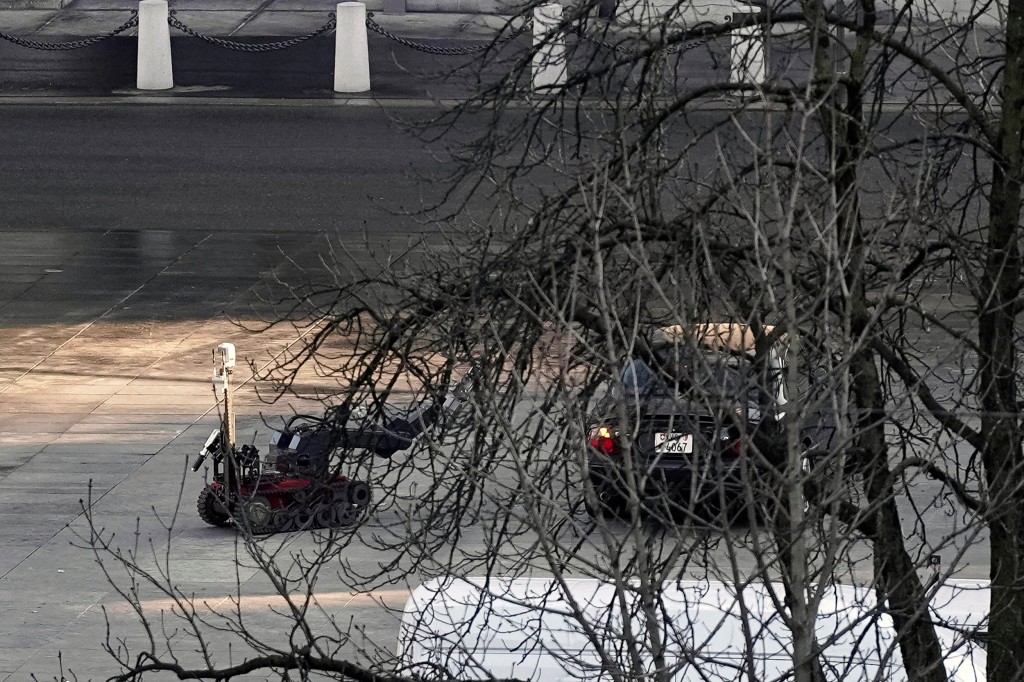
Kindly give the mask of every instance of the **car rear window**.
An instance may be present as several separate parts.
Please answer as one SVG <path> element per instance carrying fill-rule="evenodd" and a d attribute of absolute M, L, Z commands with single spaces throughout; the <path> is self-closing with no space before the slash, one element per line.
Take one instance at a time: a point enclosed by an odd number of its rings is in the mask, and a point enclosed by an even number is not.
<path fill-rule="evenodd" d="M 633 358 L 626 364 L 620 377 L 623 391 L 627 399 L 670 397 L 680 393 L 698 391 L 706 395 L 719 395 L 725 398 L 746 400 L 751 387 L 746 374 L 733 364 L 727 364 L 728 360 L 712 355 L 696 359 L 692 358 L 676 361 L 670 361 L 660 358 L 664 363 L 662 372 L 655 372 L 641 358 Z"/>

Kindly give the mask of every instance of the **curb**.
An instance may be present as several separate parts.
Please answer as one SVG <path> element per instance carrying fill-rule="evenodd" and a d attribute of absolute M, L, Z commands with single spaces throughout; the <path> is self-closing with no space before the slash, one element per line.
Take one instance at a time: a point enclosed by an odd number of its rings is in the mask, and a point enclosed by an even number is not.
<path fill-rule="evenodd" d="M 0 93 L 0 107 L 11 106 L 139 107 L 172 105 L 230 107 L 322 108 L 347 107 L 416 108 L 433 109 L 439 107 L 453 107 L 465 102 L 465 98 L 435 99 L 415 97 L 387 97 L 368 94 L 363 97 L 339 94 L 317 98 L 299 97 L 292 98 L 247 96 L 209 97 L 198 91 L 192 92 L 186 87 L 177 87 L 157 94 L 145 91 L 122 91 L 103 96 L 95 95 L 76 96 L 63 93 L 41 93 L 33 95 Z M 790 109 L 784 104 L 748 102 L 735 98 L 723 97 L 692 103 L 687 109 L 694 111 L 784 112 Z M 880 105 L 880 111 L 890 114 L 899 113 L 912 106 L 917 111 L 950 111 L 949 107 L 930 108 L 899 101 L 890 101 Z M 504 108 L 512 110 L 531 110 L 537 105 L 526 100 L 505 102 Z M 602 102 L 591 102 L 595 109 L 607 108 Z M 588 101 L 582 100 L 579 105 L 586 107 Z"/>

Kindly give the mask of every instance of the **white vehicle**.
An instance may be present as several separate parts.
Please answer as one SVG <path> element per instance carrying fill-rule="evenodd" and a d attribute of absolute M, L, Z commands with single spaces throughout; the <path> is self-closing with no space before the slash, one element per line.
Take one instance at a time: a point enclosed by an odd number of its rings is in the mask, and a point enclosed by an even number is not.
<path fill-rule="evenodd" d="M 647 647 L 627 647 L 628 642 L 643 641 L 648 631 L 634 591 L 617 594 L 614 585 L 594 580 L 467 578 L 432 578 L 413 592 L 405 607 L 399 641 L 400 673 L 435 679 L 487 680 L 510 679 L 550 682 L 615 679 L 613 672 L 653 674 L 655 664 Z M 664 584 L 658 626 L 663 629 L 666 646 L 663 664 L 673 682 L 792 679 L 792 637 L 776 605 L 782 603 L 782 585 L 751 584 L 738 593 L 726 583 L 683 581 Z M 897 682 L 906 678 L 891 619 L 872 608 L 873 592 L 864 587 L 836 586 L 825 589 L 816 624 L 816 635 L 823 650 L 819 660 L 826 680 Z M 950 679 L 959 682 L 984 682 L 986 657 L 983 647 L 962 634 L 979 627 L 988 608 L 988 588 L 981 583 L 943 585 L 932 600 L 934 613 L 953 626 L 939 628 Z"/>

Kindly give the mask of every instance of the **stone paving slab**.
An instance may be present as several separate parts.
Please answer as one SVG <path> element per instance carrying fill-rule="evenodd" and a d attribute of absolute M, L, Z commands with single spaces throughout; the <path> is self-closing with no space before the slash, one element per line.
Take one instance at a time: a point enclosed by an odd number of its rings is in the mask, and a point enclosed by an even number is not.
<path fill-rule="evenodd" d="M 80 331 L 80 327 L 70 324 L 61 329 L 54 329 L 48 324 L 30 330 L 20 324 L 23 321 L 13 314 L 14 305 L 31 305 L 30 297 L 35 295 L 35 290 L 22 292 L 16 304 L 6 305 L 0 308 L 0 313 L 7 324 L 16 326 L 0 330 L 0 342 L 7 351 L 7 355 L 3 360 L 5 373 L 17 370 L 26 371 L 34 367 L 39 360 L 45 358 Z M 5 390 L 6 385 L 0 385 L 0 394 Z M 36 304 L 34 309 L 39 310 L 40 306 Z"/>
<path fill-rule="evenodd" d="M 38 446 L 26 447 L 20 447 L 6 444 L 7 438 L 0 432 L 0 483 L 12 471 L 18 468 L 38 454 L 40 449 Z"/>
<path fill-rule="evenodd" d="M 264 0 L 169 0 L 170 9 L 181 10 L 233 11 L 246 11 L 250 13 L 256 13 L 265 4 Z"/>
<path fill-rule="evenodd" d="M 138 0 L 63 0 L 63 5 L 64 11 L 103 10 L 130 10 L 138 8 Z"/>
<path fill-rule="evenodd" d="M 158 451 L 162 445 L 161 440 L 141 440 L 136 442 L 118 443 L 104 442 L 100 440 L 90 440 L 85 442 L 54 442 L 47 444 L 43 452 L 47 455 L 69 456 L 102 455 L 112 457 L 128 457 L 141 454 L 152 455 Z"/>
<path fill-rule="evenodd" d="M 383 27 L 404 37 L 441 39 L 450 38 L 454 33 L 462 40 L 484 40 L 505 26 L 508 21 L 508 17 L 483 14 L 459 13 L 446 14 L 444 22 L 439 22 L 433 14 L 408 13 L 406 14 L 375 14 L 373 20 Z"/>
<path fill-rule="evenodd" d="M 59 12 L 55 9 L 29 9 L 17 11 L 0 11 L 0 30 L 17 35 L 29 34 L 38 30 L 49 22 Z"/>
<path fill-rule="evenodd" d="M 169 439 L 181 434 L 184 430 L 180 424 L 168 425 L 163 429 L 154 424 L 126 424 L 122 423 L 105 424 L 80 423 L 71 427 L 61 435 L 61 439 L 73 439 L 83 442 L 94 441 L 97 435 L 110 437 L 119 443 L 124 442 L 125 436 L 131 436 L 131 440 L 139 439 L 140 442 L 149 443 L 159 439 Z"/>
<path fill-rule="evenodd" d="M 58 12 L 33 33 L 39 37 L 55 36 L 78 37 L 89 37 L 103 35 L 112 31 L 130 18 L 130 10 L 115 9 L 111 10 L 104 9 L 86 12 L 66 11 Z M 131 27 L 121 35 L 137 35 L 137 29 Z M 0 14 L 0 22 L 5 21 Z"/>
<path fill-rule="evenodd" d="M 88 415 L 84 415 L 74 423 L 74 428 L 83 429 L 98 429 L 102 432 L 115 432 L 121 429 L 145 428 L 153 426 L 165 427 L 163 426 L 179 426 L 179 420 L 173 415 L 166 415 L 163 420 L 159 414 L 122 414 L 114 415 L 93 413 Z"/>
<path fill-rule="evenodd" d="M 194 30 L 206 34 L 223 37 L 231 36 L 251 15 L 250 11 L 226 10 L 214 12 L 201 9 L 191 9 L 179 8 L 176 14 L 177 19 Z M 172 29 L 172 36 L 182 35 L 178 29 Z"/>
<path fill-rule="evenodd" d="M 114 391 L 122 391 L 131 384 L 131 379 L 127 378 L 87 376 L 88 377 L 68 377 L 68 384 L 61 389 L 68 395 L 85 396 L 105 396 Z M 19 387 L 24 390 L 32 390 L 33 379 L 26 378 Z M 17 395 L 18 391 L 14 390 L 12 395 Z"/>
<path fill-rule="evenodd" d="M 123 465 L 119 470 L 109 465 L 116 462 L 97 460 L 90 461 L 77 457 L 55 456 L 42 452 L 27 463 L 12 472 L 0 484 L 0 490 L 6 503 L 11 503 L 19 499 L 30 501 L 40 499 L 40 495 L 56 495 L 70 493 L 77 495 L 86 495 L 91 480 L 94 487 L 111 487 L 124 479 L 126 469 L 135 468 Z M 118 463 L 125 459 L 119 458 Z"/>
<path fill-rule="evenodd" d="M 334 12 L 337 4 L 337 0 L 273 0 L 269 5 L 264 6 L 263 12 L 287 12 L 291 11 L 302 12 L 313 11 Z"/>
<path fill-rule="evenodd" d="M 232 34 L 238 36 L 280 36 L 295 37 L 310 34 L 328 22 L 328 11 L 300 11 L 290 10 L 286 12 L 275 12 L 271 11 L 263 12 L 253 18 L 238 29 Z"/>
<path fill-rule="evenodd" d="M 0 414 L 0 435 L 7 436 L 23 435 L 29 437 L 40 432 L 50 432 L 55 431 L 60 433 L 88 416 L 87 412 L 78 413 L 63 411 L 57 414 L 49 413 L 34 413 L 18 416 L 11 415 L 10 413 Z"/>
<path fill-rule="evenodd" d="M 41 490 L 59 491 L 63 484 L 73 485 L 77 491 L 84 493 L 91 478 L 94 485 L 99 485 L 106 481 L 113 485 L 124 478 L 125 472 L 139 466 L 141 459 L 153 455 L 119 453 L 114 455 L 109 451 L 103 451 L 98 455 L 83 454 L 82 449 L 74 449 L 69 453 L 55 452 L 47 446 L 29 462 L 14 470 L 0 485 L 8 495 L 17 495 L 21 486 L 38 485 Z"/>

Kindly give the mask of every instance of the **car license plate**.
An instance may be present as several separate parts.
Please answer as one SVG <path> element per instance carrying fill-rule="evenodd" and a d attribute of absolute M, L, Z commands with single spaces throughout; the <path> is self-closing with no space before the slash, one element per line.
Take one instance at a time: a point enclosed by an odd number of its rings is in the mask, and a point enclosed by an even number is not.
<path fill-rule="evenodd" d="M 693 450 L 693 443 L 692 434 L 655 432 L 655 452 L 662 454 L 691 454 Z"/>

